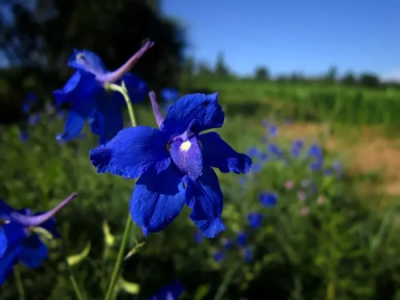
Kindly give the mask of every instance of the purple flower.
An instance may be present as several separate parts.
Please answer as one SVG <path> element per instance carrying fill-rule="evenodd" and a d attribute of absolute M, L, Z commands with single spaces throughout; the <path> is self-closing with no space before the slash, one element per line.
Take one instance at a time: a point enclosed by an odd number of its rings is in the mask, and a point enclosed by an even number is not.
<path fill-rule="evenodd" d="M 251 212 L 253 213 L 249 213 L 248 216 L 247 216 L 250 227 L 255 228 L 259 228 L 261 226 L 263 219 L 264 215 L 258 212 Z"/>
<path fill-rule="evenodd" d="M 262 205 L 262 206 L 267 207 L 272 207 L 276 205 L 278 198 L 277 194 L 273 192 L 264 192 L 260 194 L 259 198 Z"/>
<path fill-rule="evenodd" d="M 68 141 L 78 136 L 82 129 L 86 120 L 88 119 L 92 133 L 100 136 L 99 143 L 103 144 L 112 138 L 123 128 L 122 107 L 126 105 L 125 101 L 120 93 L 116 92 L 107 91 L 105 87 L 107 83 L 115 83 L 120 84 L 124 82 L 128 92 L 131 102 L 135 103 L 143 100 L 148 91 L 146 84 L 139 78 L 129 73 L 129 71 L 138 60 L 154 43 L 147 41 L 144 46 L 123 65 L 118 69 L 112 72 L 108 71 L 99 56 L 89 50 L 75 51 L 69 60 L 68 65 L 77 70 L 74 74 L 68 81 L 63 88 L 53 92 L 58 108 L 65 103 L 71 104 L 71 108 L 65 123 L 64 132 L 56 137 Z"/>
<path fill-rule="evenodd" d="M 251 263 L 253 260 L 253 252 L 251 247 L 250 246 L 246 246 L 244 249 L 244 258 L 246 263 Z"/>
<path fill-rule="evenodd" d="M 225 253 L 221 251 L 216 251 L 213 253 L 213 257 L 214 261 L 219 262 L 223 261 L 225 258 Z"/>
<path fill-rule="evenodd" d="M 177 300 L 184 290 L 184 286 L 182 284 L 180 280 L 176 279 L 168 285 L 157 291 L 156 295 L 153 296 L 148 299 L 150 300 Z"/>
<path fill-rule="evenodd" d="M 2 221 L 0 229 L 0 287 L 12 275 L 14 265 L 21 261 L 27 268 L 38 268 L 48 256 L 48 250 L 44 243 L 40 240 L 39 236 L 32 230 L 35 227 L 40 227 L 46 230 L 56 238 L 60 237 L 56 229 L 54 215 L 78 194 L 73 193 L 54 208 L 47 212 L 42 212 L 34 214 L 28 209 L 17 210 L 8 205 L 4 201 L 0 200 L 0 221 Z"/>
<path fill-rule="evenodd" d="M 245 232 L 242 231 L 237 233 L 237 238 L 236 240 L 239 247 L 243 247 L 247 244 L 247 240 L 248 236 L 246 232 Z"/>
<path fill-rule="evenodd" d="M 172 105 L 165 119 L 161 114 L 153 92 L 150 96 L 156 121 L 160 129 L 156 129 L 145 126 L 123 129 L 109 142 L 90 151 L 90 158 L 99 173 L 104 173 L 108 172 L 126 178 L 139 178 L 130 200 L 130 211 L 132 218 L 142 229 L 145 236 L 150 232 L 159 232 L 170 224 L 180 213 L 185 203 L 192 211 L 190 218 L 203 233 L 205 237 L 213 238 L 226 228 L 221 219 L 223 204 L 223 197 L 219 184 L 218 178 L 212 167 L 218 168 L 223 173 L 233 172 L 237 174 L 249 172 L 252 161 L 248 156 L 235 151 L 215 132 L 199 133 L 209 129 L 222 127 L 224 120 L 224 113 L 218 102 L 218 94 L 196 94 L 186 95 Z"/>
<path fill-rule="evenodd" d="M 271 137 L 276 137 L 278 133 L 278 127 L 275 125 L 270 125 L 269 127 L 269 131 L 268 135 Z"/>

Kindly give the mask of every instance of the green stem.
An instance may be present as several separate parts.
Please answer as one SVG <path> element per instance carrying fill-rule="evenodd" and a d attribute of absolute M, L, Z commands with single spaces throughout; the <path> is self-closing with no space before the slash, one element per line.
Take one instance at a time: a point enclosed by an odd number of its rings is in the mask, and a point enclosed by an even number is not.
<path fill-rule="evenodd" d="M 69 278 L 74 289 L 76 296 L 78 300 L 83 300 L 83 299 L 78 286 L 74 277 L 71 271 L 69 273 Z"/>
<path fill-rule="evenodd" d="M 137 125 L 133 109 L 132 104 L 129 97 L 126 87 L 124 82 L 123 81 L 121 86 L 114 84 L 108 84 L 108 88 L 111 90 L 119 92 L 122 94 L 126 102 L 130 119 L 132 124 L 132 127 L 136 127 Z"/>
<path fill-rule="evenodd" d="M 108 290 L 106 295 L 105 300 L 111 300 L 113 294 L 114 288 L 117 282 L 122 262 L 124 257 L 124 253 L 130 233 L 132 226 L 132 221 L 129 213 L 127 218 L 125 228 L 118 255 L 113 272 Z M 130 99 L 124 82 L 123 81 L 121 86 L 114 84 L 109 84 L 108 86 L 111 90 L 119 92 L 122 94 L 126 102 L 128 108 L 129 116 L 131 121 L 132 127 L 136 127 L 137 125 L 134 113 Z"/>
<path fill-rule="evenodd" d="M 14 271 L 15 275 L 15 280 L 20 300 L 25 300 L 25 296 L 24 289 L 20 273 L 19 267 L 17 266 Z"/>
<path fill-rule="evenodd" d="M 67 257 L 64 250 L 62 243 L 60 243 L 59 246 L 60 252 L 63 258 L 67 268 L 69 274 L 69 278 L 75 292 L 76 298 L 79 300 L 83 300 L 83 298 L 79 288 L 76 282 L 75 278 L 73 274 L 70 266 L 68 262 Z"/>

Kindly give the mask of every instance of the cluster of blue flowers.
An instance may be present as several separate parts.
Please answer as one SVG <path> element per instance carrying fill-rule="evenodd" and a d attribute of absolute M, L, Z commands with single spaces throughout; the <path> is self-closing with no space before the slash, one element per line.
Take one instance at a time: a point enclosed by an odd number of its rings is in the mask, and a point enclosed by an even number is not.
<path fill-rule="evenodd" d="M 108 71 L 102 61 L 95 53 L 87 50 L 80 51 L 75 50 L 67 64 L 76 71 L 63 87 L 53 92 L 58 109 L 68 103 L 70 107 L 63 133 L 57 136 L 57 140 L 69 141 L 79 136 L 87 119 L 92 133 L 99 136 L 99 146 L 90 151 L 89 158 L 99 173 L 109 173 L 126 178 L 137 180 L 129 205 L 130 214 L 134 222 L 140 227 L 145 235 L 163 230 L 178 216 L 185 204 L 191 209 L 190 218 L 206 238 L 214 238 L 226 228 L 221 219 L 223 204 L 223 196 L 214 167 L 223 173 L 248 173 L 252 164 L 251 158 L 247 155 L 236 152 L 215 132 L 201 133 L 206 130 L 223 127 L 225 115 L 218 101 L 218 94 L 188 94 L 179 99 L 179 94 L 171 89 L 162 90 L 162 96 L 168 105 L 165 117 L 160 111 L 154 94 L 140 78 L 129 73 L 130 69 L 144 53 L 155 44 L 149 40 L 127 62 L 115 71 Z M 0 285 L 11 275 L 13 266 L 19 261 L 29 267 L 38 267 L 47 256 L 47 249 L 36 234 L 38 226 L 46 230 L 56 238 L 60 238 L 55 227 L 54 214 L 75 196 L 74 194 L 47 213 L 32 214 L 29 210 L 14 210 L 4 202 L 0 202 Z M 150 98 L 158 129 L 140 125 L 123 129 L 122 107 L 127 104 L 141 102 L 148 93 Z M 173 287 L 159 293 L 155 299 L 175 299 L 181 290 L 177 283 Z M 28 98 L 28 102 L 23 105 L 24 112 L 28 113 L 35 99 Z M 111 86 L 120 86 L 122 92 L 115 91 Z M 161 297 L 162 293 L 170 296 Z"/>

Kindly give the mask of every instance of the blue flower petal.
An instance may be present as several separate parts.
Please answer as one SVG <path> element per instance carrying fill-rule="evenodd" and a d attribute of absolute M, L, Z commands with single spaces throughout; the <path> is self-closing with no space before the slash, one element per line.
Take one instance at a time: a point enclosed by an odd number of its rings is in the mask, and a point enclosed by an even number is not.
<path fill-rule="evenodd" d="M 173 161 L 177 167 L 193 181 L 197 179 L 202 174 L 203 162 L 202 155 L 199 143 L 196 136 L 193 136 L 187 140 L 180 138 L 176 139 L 171 145 L 170 154 Z"/>
<path fill-rule="evenodd" d="M 272 192 L 265 192 L 260 194 L 259 198 L 262 206 L 267 207 L 272 207 L 276 205 L 278 198 L 277 194 Z"/>
<path fill-rule="evenodd" d="M 8 244 L 8 242 L 4 229 L 0 227 L 0 259 L 3 256 L 7 248 Z"/>
<path fill-rule="evenodd" d="M 198 136 L 202 146 L 202 152 L 205 164 L 218 168 L 223 173 L 233 172 L 237 174 L 242 173 L 247 173 L 250 169 L 252 162 L 251 158 L 246 155 L 238 153 L 233 149 L 215 132 L 210 132 Z"/>
<path fill-rule="evenodd" d="M 253 253 L 252 249 L 248 246 L 244 249 L 244 258 L 246 263 L 251 263 L 253 260 Z"/>
<path fill-rule="evenodd" d="M 64 131 L 62 134 L 57 135 L 57 140 L 69 141 L 78 136 L 82 130 L 83 127 L 85 122 L 85 117 L 78 113 L 73 110 L 71 110 L 68 115 L 66 121 Z"/>
<path fill-rule="evenodd" d="M 163 88 L 160 93 L 163 100 L 170 103 L 173 102 L 177 101 L 179 98 L 179 91 L 175 89 L 171 88 Z"/>
<path fill-rule="evenodd" d="M 34 234 L 24 240 L 23 245 L 22 252 L 21 250 L 20 257 L 21 261 L 26 267 L 31 268 L 36 268 L 41 266 L 44 260 L 48 259 L 48 250 L 44 243 L 42 242 L 37 234 Z"/>
<path fill-rule="evenodd" d="M 158 232 L 167 227 L 180 213 L 185 202 L 185 191 L 183 183 L 181 180 L 181 175 L 177 168 L 171 163 L 168 168 L 158 173 L 154 167 L 143 173 L 139 179 L 133 192 L 129 207 L 132 218 L 135 223 L 142 228 L 144 235 L 147 235 L 148 232 Z"/>
<path fill-rule="evenodd" d="M 168 138 L 160 130 L 145 126 L 139 126 L 132 128 L 127 128 L 122 130 L 109 142 L 91 150 L 89 156 L 92 163 L 97 169 L 97 173 L 110 173 L 127 178 L 137 178 L 150 167 L 154 165 L 158 173 L 166 169 L 170 163 L 170 158 L 166 148 Z"/>
<path fill-rule="evenodd" d="M 80 70 L 88 72 L 95 74 L 104 74 L 108 71 L 105 66 L 103 62 L 99 56 L 93 52 L 88 50 L 75 50 L 73 54 L 70 57 L 68 61 L 68 66 Z"/>
<path fill-rule="evenodd" d="M 15 247 L 11 249 L 10 249 L 1 257 L 0 258 L 0 287 L 4 284 L 7 279 L 11 277 L 13 273 L 13 269 L 14 265 L 18 262 L 21 250 L 21 247 Z"/>
<path fill-rule="evenodd" d="M 112 101 L 113 99 L 108 98 L 103 100 L 97 108 L 95 112 L 91 115 L 90 119 L 94 119 L 94 121 L 90 120 L 91 129 L 93 134 L 96 134 L 100 136 L 100 144 L 103 144 L 114 138 L 119 131 L 123 129 L 123 120 L 121 108 L 120 104 L 114 101 Z"/>
<path fill-rule="evenodd" d="M 153 296 L 148 299 L 150 300 L 177 300 L 180 295 L 183 291 L 184 287 L 179 279 L 175 280 L 165 287 L 157 291 L 156 295 Z"/>
<path fill-rule="evenodd" d="M 247 244 L 247 242 L 248 236 L 246 232 L 240 231 L 242 232 L 237 233 L 237 242 L 238 246 L 243 247 Z"/>
<path fill-rule="evenodd" d="M 170 107 L 163 123 L 161 127 L 161 131 L 165 132 L 168 136 L 172 136 L 180 134 L 186 131 L 192 121 L 196 119 L 197 123 L 192 129 L 195 134 L 205 130 L 222 127 L 225 115 L 221 107 L 218 102 L 218 93 L 208 95 L 202 94 L 190 94 L 182 97 Z"/>
<path fill-rule="evenodd" d="M 137 76 L 130 73 L 126 73 L 123 77 L 117 84 L 121 84 L 123 81 L 127 89 L 130 100 L 133 103 L 137 103 L 143 101 L 144 99 L 147 95 L 149 91 L 147 84 L 143 81 Z M 115 98 L 117 98 L 119 102 L 125 104 L 125 100 L 121 94 L 122 93 L 115 93 Z"/>
<path fill-rule="evenodd" d="M 186 192 L 186 199 L 188 207 L 192 208 L 192 212 L 190 218 L 203 233 L 204 236 L 208 238 L 213 238 L 219 234 L 222 231 L 226 229 L 225 225 L 221 222 L 221 215 L 223 207 L 223 196 L 219 185 L 218 178 L 212 168 L 204 166 L 203 169 L 203 174 L 195 181 L 188 180 Z"/>
<path fill-rule="evenodd" d="M 223 261 L 225 257 L 225 253 L 221 251 L 215 251 L 213 254 L 213 258 L 215 262 L 219 262 Z"/>
<path fill-rule="evenodd" d="M 250 227 L 255 228 L 259 228 L 261 225 L 264 217 L 263 214 L 262 214 L 258 212 L 253 212 L 248 214 L 248 220 Z"/>

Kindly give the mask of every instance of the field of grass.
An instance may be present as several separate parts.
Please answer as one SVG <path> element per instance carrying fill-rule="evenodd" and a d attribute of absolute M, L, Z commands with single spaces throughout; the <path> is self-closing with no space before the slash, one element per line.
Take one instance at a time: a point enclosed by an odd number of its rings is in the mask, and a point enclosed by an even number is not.
<path fill-rule="evenodd" d="M 378 91 L 362 91 L 362 98 L 357 98 L 360 91 L 335 87 L 302 87 L 246 82 L 226 82 L 193 80 L 190 86 L 186 85 L 182 89 L 206 89 L 220 92 L 220 101 L 227 115 L 223 128 L 216 131 L 237 150 L 250 153 L 254 161 L 253 171 L 246 175 L 217 173 L 224 196 L 224 220 L 228 229 L 214 240 L 199 238 L 198 232 L 188 217 L 191 210 L 187 209 L 164 231 L 145 238 L 137 227 L 128 242 L 128 251 L 140 242 L 146 242 L 124 265 L 117 299 L 146 299 L 175 278 L 181 279 L 186 290 L 180 299 L 248 300 L 266 298 L 281 300 L 400 299 L 400 280 L 398 205 L 397 200 L 398 140 L 385 136 L 385 128 L 395 128 L 396 92 Z M 91 247 L 88 257 L 71 267 L 86 299 L 103 299 L 121 239 L 133 182 L 107 174 L 97 174 L 88 158 L 88 151 L 97 145 L 97 137 L 85 129 L 86 137 L 62 145 L 53 138 L 62 131 L 64 120 L 54 113 L 42 114 L 39 123 L 29 127 L 29 139 L 21 142 L 17 126 L 0 127 L 0 166 L 0 196 L 16 208 L 28 207 L 35 211 L 48 209 L 75 190 L 80 196 L 56 216 L 66 255 L 80 253 L 90 241 Z M 27 299 L 74 299 L 64 263 L 56 245 L 49 241 L 50 257 L 40 269 L 28 269 L 18 265 Z M 18 299 L 17 283 L 13 277 L 1 288 L 0 299 Z M 136 106 L 138 123 L 153 126 L 155 122 L 149 108 Z M 313 167 L 313 155 L 307 155 L 312 145 L 319 145 L 324 164 L 317 168 Z M 117 243 L 106 243 L 103 227 L 106 220 Z M 297 158 L 292 152 L 295 139 L 303 139 L 304 145 Z M 262 216 L 261 225 L 250 222 L 250 215 L 256 213 Z M 276 195 L 276 203 L 262 201 L 266 194 Z M 278 125 L 278 135 L 271 134 L 271 124 Z M 129 289 L 126 282 L 137 284 L 141 289 Z M 382 98 L 380 106 L 373 101 Z"/>

